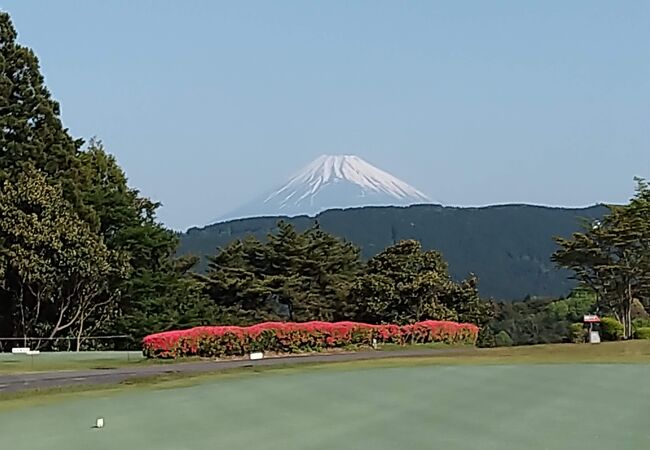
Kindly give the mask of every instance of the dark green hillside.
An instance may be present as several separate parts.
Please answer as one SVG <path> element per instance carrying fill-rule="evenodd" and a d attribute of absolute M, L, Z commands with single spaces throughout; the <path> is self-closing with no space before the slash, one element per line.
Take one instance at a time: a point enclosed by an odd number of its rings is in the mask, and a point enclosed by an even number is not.
<path fill-rule="evenodd" d="M 408 207 L 371 207 L 323 212 L 315 218 L 303 216 L 285 219 L 301 230 L 317 221 L 324 230 L 345 238 L 360 246 L 364 257 L 372 256 L 394 242 L 404 239 L 416 239 L 422 242 L 424 249 L 439 249 L 450 265 L 451 273 L 458 280 L 473 272 L 479 277 L 481 295 L 489 297 L 511 300 L 521 299 L 529 295 L 539 297 L 566 295 L 574 284 L 565 272 L 556 270 L 549 258 L 555 249 L 554 236 L 567 236 L 578 229 L 581 218 L 592 219 L 599 218 L 607 211 L 603 205 L 580 209 L 551 208 L 527 205 L 509 205 L 474 208 L 443 207 L 436 205 L 419 205 Z M 200 255 L 213 254 L 216 248 L 247 235 L 263 238 L 276 227 L 278 217 L 244 219 L 214 224 L 203 228 L 192 228 L 182 235 L 180 252 Z"/>

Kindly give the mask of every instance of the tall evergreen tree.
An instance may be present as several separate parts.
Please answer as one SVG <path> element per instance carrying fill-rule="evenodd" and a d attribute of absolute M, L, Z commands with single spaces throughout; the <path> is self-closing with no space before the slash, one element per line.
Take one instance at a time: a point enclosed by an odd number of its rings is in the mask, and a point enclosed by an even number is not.
<path fill-rule="evenodd" d="M 17 34 L 8 13 L 0 11 L 0 181 L 19 174 L 29 165 L 46 173 L 49 181 L 62 184 L 64 196 L 76 206 L 79 202 L 79 192 L 77 184 L 79 167 L 78 153 L 83 141 L 73 139 L 62 125 L 59 105 L 52 97 L 45 85 L 43 76 L 40 72 L 38 60 L 32 50 L 17 43 Z"/>
<path fill-rule="evenodd" d="M 209 257 L 208 272 L 204 275 L 197 274 L 196 278 L 204 285 L 204 291 L 223 312 L 229 319 L 229 323 L 238 324 L 248 324 L 266 320 L 282 320 L 285 316 L 284 311 L 271 289 L 267 287 L 268 265 L 265 245 L 251 237 L 243 240 L 234 241 L 222 249 L 218 249 L 216 255 Z"/>
<path fill-rule="evenodd" d="M 276 291 L 282 304 L 287 306 L 290 319 L 298 321 L 315 320 L 338 320 L 346 317 L 348 291 L 361 267 L 359 251 L 353 244 L 345 242 L 321 230 L 317 225 L 308 229 L 302 233 L 297 233 L 291 224 L 279 222 L 277 235 L 269 237 L 267 257 L 271 271 L 269 275 L 280 281 Z"/>
<path fill-rule="evenodd" d="M 357 248 L 330 235 L 315 227 L 299 232 L 292 226 L 284 222 L 279 222 L 276 233 L 269 235 L 266 244 L 252 238 L 234 242 L 217 252 L 215 256 L 210 258 L 209 269 L 205 276 L 198 276 L 206 287 L 206 291 L 214 301 L 241 321 L 247 323 L 263 320 L 291 320 L 296 321 L 319 320 L 336 320 L 346 317 L 348 290 L 360 267 L 359 252 Z"/>

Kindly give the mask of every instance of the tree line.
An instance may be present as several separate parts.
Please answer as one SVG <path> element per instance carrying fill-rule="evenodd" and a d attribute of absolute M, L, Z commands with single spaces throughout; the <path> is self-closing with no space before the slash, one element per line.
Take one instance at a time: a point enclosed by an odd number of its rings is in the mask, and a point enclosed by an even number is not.
<path fill-rule="evenodd" d="M 449 275 L 447 266 L 439 252 L 423 250 L 419 242 L 411 240 L 399 241 L 365 262 L 360 259 L 358 248 L 319 229 L 318 224 L 300 233 L 291 224 L 280 222 L 276 233 L 270 234 L 265 242 L 252 237 L 233 241 L 209 258 L 208 271 L 196 277 L 206 288 L 206 293 L 225 315 L 228 323 L 249 324 L 261 321 L 337 321 L 350 320 L 371 323 L 388 323 L 405 324 L 425 320 L 449 320 L 482 324 L 489 320 L 489 304 L 482 302 L 478 294 L 476 277 L 472 277 L 457 283 Z"/>

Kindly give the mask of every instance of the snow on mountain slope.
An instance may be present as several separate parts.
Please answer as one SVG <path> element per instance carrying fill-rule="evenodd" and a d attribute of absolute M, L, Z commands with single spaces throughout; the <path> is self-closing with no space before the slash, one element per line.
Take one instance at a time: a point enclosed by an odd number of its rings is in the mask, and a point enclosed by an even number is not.
<path fill-rule="evenodd" d="M 273 215 L 286 215 L 290 216 L 304 214 L 313 215 L 327 209 L 367 206 L 400 205 L 431 203 L 431 199 L 425 194 L 405 182 L 353 155 L 323 155 L 309 164 L 292 177 L 286 184 L 220 219 L 225 220 L 252 216 Z"/>

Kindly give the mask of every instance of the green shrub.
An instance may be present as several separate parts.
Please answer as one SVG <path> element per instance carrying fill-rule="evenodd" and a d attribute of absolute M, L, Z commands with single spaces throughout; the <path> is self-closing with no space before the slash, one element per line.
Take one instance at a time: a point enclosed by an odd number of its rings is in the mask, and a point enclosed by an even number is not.
<path fill-rule="evenodd" d="M 650 327 L 650 319 L 637 318 L 639 319 L 633 319 L 632 324 L 633 330 L 635 331 L 640 328 L 645 328 Z"/>
<path fill-rule="evenodd" d="M 603 340 L 608 341 L 617 341 L 623 339 L 624 335 L 624 329 L 623 324 L 614 318 L 610 317 L 605 317 L 601 319 L 600 327 L 601 325 L 601 332 Z"/>
<path fill-rule="evenodd" d="M 496 346 L 498 347 L 511 346 L 513 345 L 513 341 L 510 335 L 504 329 L 497 334 L 495 338 Z"/>
<path fill-rule="evenodd" d="M 584 327 L 583 323 L 572 323 L 569 327 L 569 336 L 572 343 L 586 343 L 588 336 L 588 330 Z"/>
<path fill-rule="evenodd" d="M 650 339 L 650 327 L 641 327 L 636 329 L 634 335 L 635 339 Z"/>
<path fill-rule="evenodd" d="M 476 345 L 481 348 L 488 348 L 495 347 L 496 343 L 495 336 L 492 330 L 489 326 L 486 325 L 480 329 L 479 332 Z"/>

